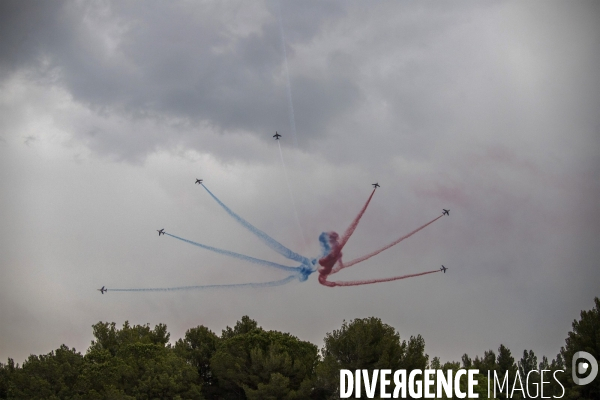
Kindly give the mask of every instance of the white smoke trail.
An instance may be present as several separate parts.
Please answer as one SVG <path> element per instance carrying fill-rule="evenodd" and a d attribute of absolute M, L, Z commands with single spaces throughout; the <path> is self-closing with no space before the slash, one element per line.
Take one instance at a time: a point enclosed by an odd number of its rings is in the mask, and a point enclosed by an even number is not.
<path fill-rule="evenodd" d="M 287 85 L 287 90 L 289 110 L 290 126 L 292 135 L 294 140 L 294 144 L 297 149 L 298 143 L 296 132 L 295 116 L 292 98 L 291 86 L 288 63 L 285 37 L 283 28 L 281 8 L 280 1 L 277 2 L 278 8 L 278 16 L 280 32 L 284 57 L 284 62 Z"/>
<path fill-rule="evenodd" d="M 281 145 L 279 140 L 277 140 L 281 160 L 287 185 L 295 216 L 298 227 L 304 244 L 306 245 L 307 243 L 299 218 L 295 203 L 291 188 L 290 182 L 288 177 L 287 170 L 284 160 L 282 152 Z"/>

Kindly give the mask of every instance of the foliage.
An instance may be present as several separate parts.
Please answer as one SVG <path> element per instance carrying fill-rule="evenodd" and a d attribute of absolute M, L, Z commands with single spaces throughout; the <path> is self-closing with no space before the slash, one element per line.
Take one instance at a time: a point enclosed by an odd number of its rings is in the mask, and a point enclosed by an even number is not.
<path fill-rule="evenodd" d="M 210 360 L 216 351 L 217 346 L 219 339 L 214 333 L 204 326 L 198 326 L 198 327 L 187 330 L 184 338 L 177 341 L 174 348 L 176 354 L 187 362 L 187 363 L 195 368 L 198 374 L 198 379 L 197 383 L 202 386 L 202 391 L 206 397 L 211 398 L 218 394 L 218 382 L 214 376 L 210 367 Z"/>
<path fill-rule="evenodd" d="M 403 341 L 395 329 L 374 317 L 344 322 L 340 328 L 326 335 L 320 358 L 316 346 L 286 333 L 265 330 L 246 315 L 231 328 L 226 326 L 220 337 L 202 325 L 192 328 L 172 346 L 166 325 L 131 325 L 126 321 L 120 329 L 114 323 L 100 322 L 92 326 L 94 339 L 84 355 L 64 345 L 46 355 L 30 355 L 20 367 L 10 358 L 6 364 L 0 363 L 0 399 L 203 399 L 329 399 L 338 397 L 339 370 L 405 369 L 409 371 L 428 368 L 440 370 L 479 369 L 475 391 L 484 399 L 487 395 L 487 371 L 502 378 L 508 373 L 511 388 L 516 376 L 525 384 L 527 375 L 532 371 L 550 370 L 545 376 L 544 397 L 553 396 L 574 399 L 600 399 L 600 377 L 587 386 L 576 386 L 571 379 L 571 365 L 574 353 L 585 350 L 600 360 L 600 300 L 596 297 L 594 309 L 581 312 L 581 320 L 575 320 L 561 351 L 551 362 L 544 356 L 540 362 L 532 350 L 525 350 L 518 364 L 506 346 L 500 345 L 497 351 L 489 350 L 473 358 L 464 353 L 460 362 L 448 361 L 443 364 L 439 357 L 429 358 L 425 352 L 425 341 L 419 334 Z M 527 397 L 527 392 L 516 391 L 513 398 Z M 466 379 L 460 379 L 461 390 L 466 391 Z M 537 389 L 530 383 L 532 397 Z"/>
<path fill-rule="evenodd" d="M 2 378 L 9 377 L 8 385 L 2 381 L 1 398 L 38 399 L 102 399 L 107 398 L 130 399 L 181 398 L 201 399 L 200 387 L 197 383 L 197 371 L 173 352 L 168 343 L 169 336 L 165 325 L 159 324 L 152 330 L 146 325 L 130 326 L 127 321 L 120 330 L 113 324 L 99 322 L 92 327 L 95 338 L 85 356 L 63 345 L 55 351 L 39 356 L 31 355 L 20 368 L 9 360 L 9 364 L 0 369 Z"/>
<path fill-rule="evenodd" d="M 594 381 L 587 385 L 583 386 L 578 386 L 573 383 L 572 376 L 572 360 L 575 353 L 579 351 L 584 351 L 590 353 L 596 360 L 600 360 L 600 300 L 597 296 L 594 300 L 595 306 L 591 311 L 581 311 L 581 317 L 580 321 L 574 320 L 572 324 L 573 330 L 568 334 L 565 347 L 561 349 L 561 354 L 566 372 L 563 384 L 569 388 L 565 397 L 576 399 L 596 399 L 600 398 L 600 377 L 597 377 Z"/>
<path fill-rule="evenodd" d="M 400 340 L 400 336 L 394 328 L 382 322 L 379 318 L 372 317 L 363 319 L 356 319 L 348 323 L 344 321 L 340 329 L 327 334 L 325 338 L 325 345 L 322 351 L 323 361 L 317 368 L 317 389 L 322 396 L 334 397 L 339 388 L 339 369 L 346 369 L 351 370 L 364 369 L 371 371 L 375 369 L 405 369 L 409 371 L 415 369 L 425 369 L 428 362 L 428 357 L 424 352 L 425 342 L 421 336 L 411 337 L 408 342 Z"/>
<path fill-rule="evenodd" d="M 316 366 L 318 362 L 318 355 L 316 346 L 310 343 L 302 341 L 292 335 L 275 331 L 266 331 L 259 327 L 255 322 L 246 317 L 232 330 L 225 330 L 217 349 L 211 360 L 211 368 L 219 383 L 223 398 L 233 398 L 237 396 L 245 395 L 248 399 L 285 399 L 308 398 L 311 390 Z"/>

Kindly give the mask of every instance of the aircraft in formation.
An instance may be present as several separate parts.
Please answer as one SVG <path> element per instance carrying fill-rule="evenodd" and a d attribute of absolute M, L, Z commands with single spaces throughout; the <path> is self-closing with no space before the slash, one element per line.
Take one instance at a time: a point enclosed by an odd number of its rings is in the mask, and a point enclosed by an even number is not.
<path fill-rule="evenodd" d="M 102 293 L 100 294 L 104 294 L 108 289 L 106 289 L 104 285 L 101 289 L 96 289 Z M 164 227 L 163 229 L 157 230 L 159 236 L 165 234 Z M 443 265 L 442 265 L 440 269 L 440 271 L 444 272 L 445 273 L 448 268 Z M 449 209 L 443 209 L 443 215 L 448 215 L 449 217 Z M 280 135 L 276 132 L 277 133 L 273 136 L 277 141 L 282 136 Z M 196 184 L 202 184 L 203 180 L 204 179 L 196 179 Z M 377 182 L 371 185 L 375 188 L 381 187 L 380 186 Z"/>
<path fill-rule="evenodd" d="M 277 130 L 275 135 L 272 136 L 276 139 L 274 140 L 280 140 L 278 139 L 282 136 L 281 135 L 277 133 Z"/>

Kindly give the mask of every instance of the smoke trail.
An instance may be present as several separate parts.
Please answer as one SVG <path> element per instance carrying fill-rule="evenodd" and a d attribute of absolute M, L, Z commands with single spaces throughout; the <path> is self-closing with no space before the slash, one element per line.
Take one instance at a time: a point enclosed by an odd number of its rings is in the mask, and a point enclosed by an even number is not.
<path fill-rule="evenodd" d="M 355 259 L 345 264 L 340 259 L 336 267 L 332 269 L 332 274 L 333 274 L 344 268 L 346 268 L 359 263 L 368 259 L 396 245 L 405 239 L 410 237 L 431 224 L 441 218 L 443 215 L 436 218 L 422 226 L 418 228 L 404 236 L 378 250 L 377 250 L 366 255 Z"/>
<path fill-rule="evenodd" d="M 123 292 L 146 292 L 169 291 L 199 290 L 210 289 L 225 289 L 248 288 L 254 288 L 252 289 L 272 287 L 283 285 L 290 282 L 299 276 L 295 275 L 291 275 L 286 278 L 280 280 L 258 283 L 231 284 L 213 285 L 187 286 L 167 288 L 143 288 L 135 289 L 137 288 L 121 289 L 106 289 L 106 291 Z"/>
<path fill-rule="evenodd" d="M 279 1 L 277 2 L 278 8 L 278 16 L 281 39 L 284 58 L 285 71 L 286 75 L 289 111 L 290 125 L 292 134 L 294 139 L 294 143 L 297 148 L 298 144 L 296 132 L 295 118 L 292 98 L 290 77 L 289 76 L 289 71 L 285 39 L 282 20 L 281 6 Z"/>
<path fill-rule="evenodd" d="M 363 207 L 345 232 L 341 242 L 338 240 L 339 236 L 336 232 L 322 233 L 319 238 L 320 243 L 323 251 L 323 257 L 318 261 L 320 266 L 318 268 L 319 276 L 320 274 L 319 280 L 321 283 L 321 276 L 326 276 L 330 274 L 336 262 L 340 262 L 342 255 L 341 251 L 353 233 L 361 219 L 373 196 L 376 189 L 374 189 Z"/>
<path fill-rule="evenodd" d="M 361 219 L 369 204 L 374 194 L 376 189 L 373 190 L 367 201 L 355 219 L 347 229 L 345 232 L 339 245 L 341 250 L 345 245 L 353 233 Z"/>
<path fill-rule="evenodd" d="M 430 271 L 417 273 L 388 278 L 374 279 L 369 280 L 349 281 L 340 281 L 334 282 L 326 281 L 326 276 L 324 282 L 326 283 L 320 282 L 328 287 L 345 286 L 355 286 L 371 284 L 398 280 L 430 274 L 440 272 L 440 270 L 434 270 Z"/>
<path fill-rule="evenodd" d="M 280 156 L 284 171 L 286 181 L 290 197 L 294 211 L 297 224 L 304 244 L 307 244 L 304 234 L 300 221 L 292 192 L 290 182 L 288 177 L 287 170 L 283 157 L 280 141 L 277 140 Z"/>
<path fill-rule="evenodd" d="M 165 234 L 176 239 L 186 242 L 204 249 L 235 258 L 252 263 L 287 271 L 290 272 L 297 272 L 302 269 L 299 267 L 291 267 L 268 261 L 259 259 L 234 252 L 226 250 L 220 249 L 195 242 L 165 232 Z"/>
<path fill-rule="evenodd" d="M 353 286 L 385 282 L 415 277 L 440 271 L 436 270 L 387 278 L 353 281 L 327 281 L 329 276 L 338 272 L 342 269 L 357 264 L 374 256 L 410 237 L 439 219 L 443 216 L 443 214 L 382 248 L 344 264 L 342 260 L 342 249 L 352 235 L 369 204 L 373 196 L 376 189 L 374 189 L 369 198 L 365 204 L 346 231 L 340 241 L 339 235 L 335 232 L 323 232 L 319 238 L 322 250 L 322 256 L 318 261 L 319 265 L 318 270 L 318 279 L 321 284 L 328 287 L 343 286 Z"/>
<path fill-rule="evenodd" d="M 312 265 L 309 259 L 294 252 L 281 244 L 269 236 L 264 232 L 255 227 L 231 210 L 214 195 L 202 182 L 201 185 L 220 206 L 232 217 L 240 224 L 264 242 L 269 247 L 278 253 L 289 259 L 299 262 L 309 267 Z"/>

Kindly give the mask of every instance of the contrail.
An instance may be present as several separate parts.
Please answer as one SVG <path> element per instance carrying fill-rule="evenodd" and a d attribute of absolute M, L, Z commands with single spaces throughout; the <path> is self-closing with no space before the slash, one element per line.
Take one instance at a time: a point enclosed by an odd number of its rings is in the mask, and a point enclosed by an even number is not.
<path fill-rule="evenodd" d="M 281 145 L 279 140 L 277 140 L 280 156 L 284 171 L 286 181 L 290 197 L 294 211 L 297 224 L 302 238 L 303 244 L 307 244 L 307 243 L 300 221 L 292 192 L 290 182 L 288 177 L 287 170 L 284 160 L 282 152 Z"/>
<path fill-rule="evenodd" d="M 284 58 L 285 71 L 286 75 L 289 111 L 290 125 L 292 134 L 294 139 L 294 143 L 296 148 L 298 147 L 298 143 L 297 139 L 294 110 L 292 98 L 290 77 L 289 76 L 289 71 L 287 55 L 285 38 L 282 20 L 281 6 L 279 1 L 277 2 L 278 8 L 278 16 L 281 39 Z"/>
<path fill-rule="evenodd" d="M 272 238 L 264 232 L 255 227 L 244 219 L 235 213 L 221 201 L 203 184 L 201 184 L 202 186 L 210 195 L 231 217 L 261 240 L 269 247 L 278 253 L 291 260 L 296 261 L 308 266 L 312 265 L 309 259 L 294 252 Z"/>
<path fill-rule="evenodd" d="M 325 281 L 324 285 L 330 287 L 343 286 L 355 286 L 371 284 L 398 280 L 430 274 L 440 272 L 440 270 L 433 270 L 431 271 L 417 273 L 388 278 L 374 279 L 369 280 L 347 281 L 335 281 L 337 282 Z"/>
<path fill-rule="evenodd" d="M 199 243 L 186 239 L 165 232 L 164 234 L 174 238 L 202 248 L 211 251 L 224 255 L 235 258 L 252 263 L 287 271 L 292 272 L 292 271 L 297 272 L 302 268 L 296 267 L 291 267 L 268 261 L 244 255 L 234 252 L 217 248 Z"/>
<path fill-rule="evenodd" d="M 121 289 L 106 289 L 106 291 L 123 292 L 147 292 L 170 291 L 198 290 L 213 289 L 225 289 L 248 288 L 264 288 L 284 285 L 299 277 L 296 275 L 291 275 L 286 278 L 280 280 L 258 283 L 229 284 L 217 285 L 182 286 L 181 287 L 161 288 L 143 288 L 135 289 L 137 288 Z"/>

